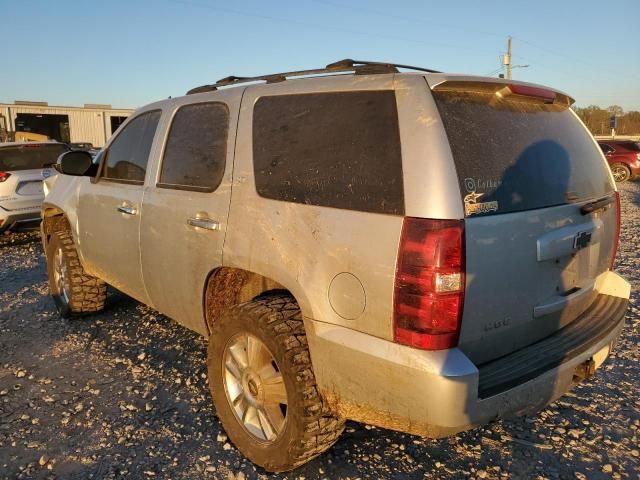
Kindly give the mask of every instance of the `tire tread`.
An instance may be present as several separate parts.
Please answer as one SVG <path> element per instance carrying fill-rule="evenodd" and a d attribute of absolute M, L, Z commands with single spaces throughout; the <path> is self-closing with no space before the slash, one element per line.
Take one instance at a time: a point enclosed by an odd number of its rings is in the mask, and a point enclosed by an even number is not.
<path fill-rule="evenodd" d="M 284 356 L 284 364 L 280 365 L 282 372 L 286 371 L 295 379 L 294 383 L 295 392 L 289 392 L 289 396 L 297 398 L 296 403 L 299 407 L 297 435 L 289 440 L 286 447 L 286 454 L 277 461 L 268 461 L 263 467 L 270 471 L 279 472 L 291 470 L 307 462 L 330 448 L 337 440 L 344 429 L 345 422 L 331 411 L 319 392 L 311 361 L 307 339 L 301 312 L 297 302 L 290 294 L 283 292 L 274 292 L 256 298 L 249 302 L 231 307 L 219 321 L 213 324 L 212 337 L 220 334 L 219 329 L 224 329 L 224 323 L 239 317 L 255 319 L 253 325 L 264 335 L 272 338 L 281 349 L 280 354 Z"/>
<path fill-rule="evenodd" d="M 69 307 L 72 313 L 91 313 L 101 311 L 104 307 L 106 296 L 106 286 L 105 282 L 86 273 L 80 262 L 71 232 L 67 231 L 58 231 L 53 234 L 58 237 L 63 253 L 64 259 L 67 263 L 71 293 L 71 297 L 69 301 Z"/>

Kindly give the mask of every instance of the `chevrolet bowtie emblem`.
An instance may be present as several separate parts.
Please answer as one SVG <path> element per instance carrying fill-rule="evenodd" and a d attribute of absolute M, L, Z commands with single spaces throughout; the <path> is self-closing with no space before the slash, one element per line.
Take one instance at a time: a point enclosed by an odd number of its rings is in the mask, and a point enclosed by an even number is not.
<path fill-rule="evenodd" d="M 586 247 L 590 243 L 592 235 L 591 232 L 580 232 L 574 237 L 573 248 L 576 250 L 578 250 Z"/>

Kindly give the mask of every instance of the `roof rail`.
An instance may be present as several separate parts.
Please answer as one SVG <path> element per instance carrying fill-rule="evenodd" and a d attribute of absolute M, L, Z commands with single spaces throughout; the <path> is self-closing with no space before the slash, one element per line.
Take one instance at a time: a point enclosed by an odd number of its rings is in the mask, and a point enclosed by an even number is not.
<path fill-rule="evenodd" d="M 220 87 L 232 86 L 244 83 L 263 81 L 267 83 L 275 83 L 285 81 L 291 77 L 296 77 L 353 72 L 357 75 L 370 74 L 393 73 L 399 73 L 399 68 L 432 73 L 442 73 L 436 70 L 412 66 L 399 64 L 346 59 L 329 64 L 324 68 L 278 73 L 260 76 L 248 77 L 229 76 L 219 80 L 214 84 L 199 86 L 188 91 L 186 95 L 207 92 L 216 90 Z"/>

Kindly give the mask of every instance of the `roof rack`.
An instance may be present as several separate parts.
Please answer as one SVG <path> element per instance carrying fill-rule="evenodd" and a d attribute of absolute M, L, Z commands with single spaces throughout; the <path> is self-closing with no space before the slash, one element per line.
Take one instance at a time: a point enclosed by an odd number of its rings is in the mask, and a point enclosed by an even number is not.
<path fill-rule="evenodd" d="M 399 72 L 398 68 L 431 73 L 442 73 L 436 70 L 399 64 L 346 59 L 328 64 L 325 68 L 287 72 L 251 77 L 247 77 L 229 76 L 219 80 L 214 84 L 199 86 L 188 91 L 186 95 L 214 91 L 221 87 L 233 86 L 244 83 L 256 82 L 263 81 L 267 83 L 276 83 L 284 81 L 292 77 L 297 77 L 352 72 L 357 75 L 370 74 L 395 73 Z"/>

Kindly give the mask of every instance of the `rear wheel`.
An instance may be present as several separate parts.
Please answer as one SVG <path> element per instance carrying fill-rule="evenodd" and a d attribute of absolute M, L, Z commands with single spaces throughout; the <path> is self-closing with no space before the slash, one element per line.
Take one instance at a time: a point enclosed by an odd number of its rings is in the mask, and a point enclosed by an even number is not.
<path fill-rule="evenodd" d="M 59 231 L 53 233 L 47 245 L 46 253 L 50 292 L 54 299 L 56 307 L 61 315 L 66 318 L 74 314 L 90 313 L 102 310 L 106 296 L 106 284 L 101 280 L 86 273 L 79 260 L 73 241 L 71 233 L 66 231 Z"/>
<path fill-rule="evenodd" d="M 621 163 L 616 163 L 611 166 L 611 170 L 614 178 L 616 182 L 623 182 L 628 181 L 631 175 L 630 169 L 625 165 Z"/>
<path fill-rule="evenodd" d="M 272 472 L 291 470 L 327 450 L 338 438 L 344 427 L 344 421 L 330 413 L 318 391 L 312 367 L 300 310 L 291 296 L 282 294 L 265 297 L 228 309 L 214 324 L 209 341 L 208 364 L 210 387 L 218 415 L 229 437 L 241 452 L 253 462 Z"/>

